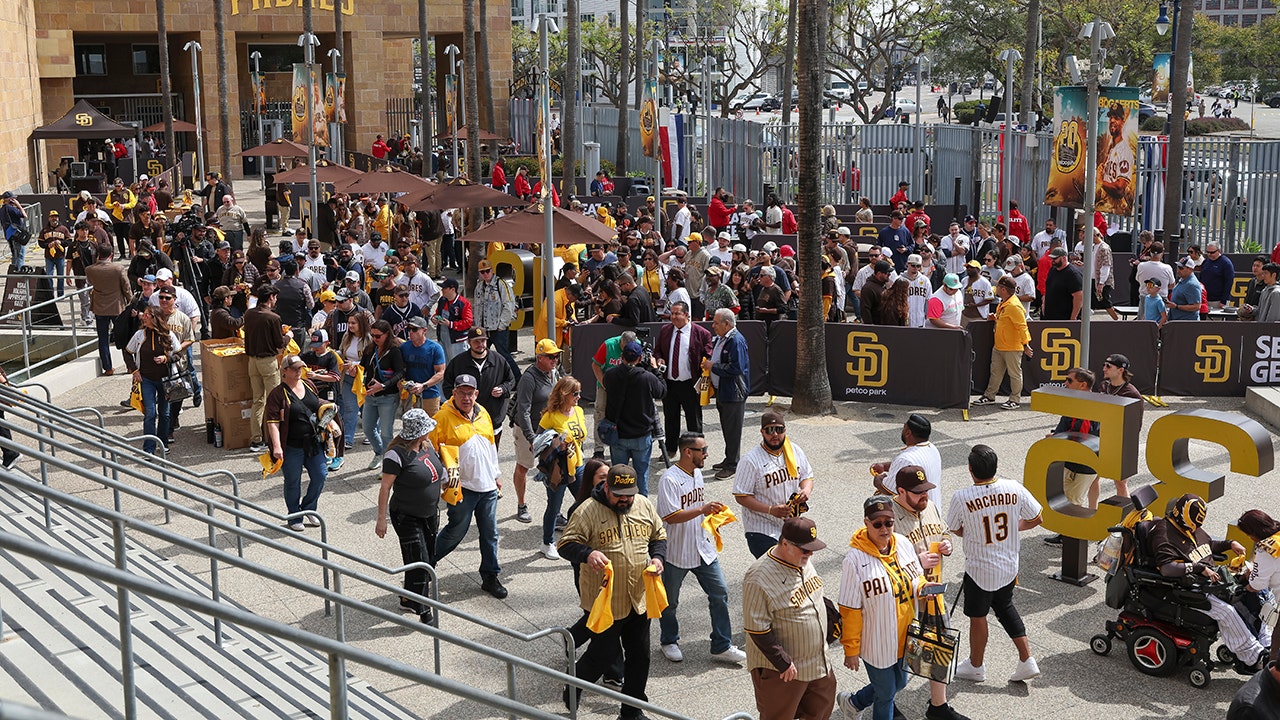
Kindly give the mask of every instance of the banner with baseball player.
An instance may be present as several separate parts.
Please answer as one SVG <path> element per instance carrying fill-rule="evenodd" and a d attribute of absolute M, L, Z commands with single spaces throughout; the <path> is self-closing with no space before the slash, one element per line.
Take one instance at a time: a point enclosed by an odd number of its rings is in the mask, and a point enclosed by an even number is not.
<path fill-rule="evenodd" d="M 1171 53 L 1156 53 L 1153 60 L 1154 72 L 1151 103 L 1158 107 L 1167 105 L 1170 99 L 1172 66 Z M 1193 58 L 1188 57 L 1188 79 L 1187 86 L 1189 99 L 1194 97 Z"/>
<path fill-rule="evenodd" d="M 657 108 L 657 84 L 655 80 L 647 80 L 644 85 L 643 99 L 640 106 L 640 126 L 644 156 L 651 158 L 655 157 L 658 151 Z"/>
<path fill-rule="evenodd" d="M 1130 216 L 1134 213 L 1136 184 L 1135 180 L 1138 145 L 1138 130 L 1139 90 L 1135 87 L 1103 87 L 1100 94 L 1097 125 L 1097 177 L 1095 197 L 1095 209 L 1102 213 Z"/>
<path fill-rule="evenodd" d="M 265 74 L 261 72 L 250 72 L 250 77 L 252 90 L 255 102 L 255 111 L 260 112 L 264 112 L 266 108 Z"/>
<path fill-rule="evenodd" d="M 1086 92 L 1083 86 L 1060 86 L 1055 89 L 1054 96 L 1053 137 L 1051 145 L 1050 170 L 1043 204 L 1051 206 L 1084 209 L 1084 169 L 1086 157 Z"/>
<path fill-rule="evenodd" d="M 308 138 L 307 130 L 308 110 L 310 109 L 314 137 L 314 145 L 321 147 L 327 147 L 329 143 L 329 131 L 326 119 L 323 84 L 319 82 L 318 73 L 313 65 L 309 72 L 306 63 L 295 63 L 293 74 L 293 85 L 291 97 L 291 115 L 293 138 L 298 142 L 305 143 Z M 308 106 L 308 91 L 310 87 L 310 108 Z"/>

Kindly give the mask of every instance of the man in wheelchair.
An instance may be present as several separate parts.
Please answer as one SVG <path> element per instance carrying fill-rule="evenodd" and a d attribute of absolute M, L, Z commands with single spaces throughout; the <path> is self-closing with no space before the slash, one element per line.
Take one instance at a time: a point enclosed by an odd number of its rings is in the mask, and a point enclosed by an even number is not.
<path fill-rule="evenodd" d="M 1257 619 L 1242 616 L 1250 609 L 1236 606 L 1219 596 L 1223 588 L 1214 586 L 1224 578 L 1215 567 L 1213 555 L 1231 549 L 1243 558 L 1245 549 L 1239 542 L 1225 540 L 1212 540 L 1202 527 L 1207 514 L 1207 502 L 1193 494 L 1186 494 L 1172 504 L 1164 517 L 1153 522 L 1147 535 L 1146 547 L 1155 567 L 1163 577 L 1202 579 L 1213 585 L 1207 588 L 1197 585 L 1191 588 L 1201 593 L 1209 606 L 1199 608 L 1216 621 L 1223 642 L 1237 660 L 1237 670 L 1250 673 L 1259 669 L 1268 649 L 1258 639 L 1267 632 L 1264 624 L 1257 632 L 1251 631 L 1246 619 L 1252 622 Z"/>

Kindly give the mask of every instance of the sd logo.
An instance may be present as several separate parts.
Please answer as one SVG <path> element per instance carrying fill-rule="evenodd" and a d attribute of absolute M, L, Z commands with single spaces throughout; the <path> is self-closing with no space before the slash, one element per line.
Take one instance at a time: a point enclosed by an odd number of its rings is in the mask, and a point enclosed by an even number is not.
<path fill-rule="evenodd" d="M 1224 343 L 1222 336 L 1218 335 L 1205 335 L 1197 338 L 1195 346 L 1195 354 L 1198 359 L 1192 369 L 1202 376 L 1205 383 L 1223 383 L 1229 379 L 1232 356 L 1231 348 Z"/>
<path fill-rule="evenodd" d="M 887 384 L 888 354 L 888 347 L 878 342 L 878 335 L 872 332 L 853 331 L 847 335 L 847 351 L 850 361 L 846 363 L 846 371 L 860 387 L 882 387 Z"/>
<path fill-rule="evenodd" d="M 93 117 L 87 113 L 79 113 L 74 116 L 74 121 L 78 126 L 87 127 L 92 126 L 94 123 Z"/>
<path fill-rule="evenodd" d="M 1080 342 L 1072 337 L 1071 331 L 1066 328 L 1058 328 L 1048 327 L 1041 332 L 1040 347 L 1042 352 L 1041 367 L 1051 380 L 1057 382 L 1065 382 L 1067 370 L 1080 365 Z"/>

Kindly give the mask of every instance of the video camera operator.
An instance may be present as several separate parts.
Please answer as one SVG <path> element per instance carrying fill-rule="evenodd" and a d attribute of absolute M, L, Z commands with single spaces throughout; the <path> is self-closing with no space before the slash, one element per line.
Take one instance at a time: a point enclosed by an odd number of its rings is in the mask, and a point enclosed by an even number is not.
<path fill-rule="evenodd" d="M 655 401 L 665 397 L 666 385 L 650 345 L 647 353 L 640 341 L 632 341 L 623 346 L 622 363 L 605 371 L 602 384 L 607 394 L 605 419 L 614 426 L 604 439 L 610 446 L 612 464 L 626 463 L 635 468 L 639 492 L 647 496 L 648 472 L 651 458 L 654 429 L 657 425 L 657 410 Z"/>

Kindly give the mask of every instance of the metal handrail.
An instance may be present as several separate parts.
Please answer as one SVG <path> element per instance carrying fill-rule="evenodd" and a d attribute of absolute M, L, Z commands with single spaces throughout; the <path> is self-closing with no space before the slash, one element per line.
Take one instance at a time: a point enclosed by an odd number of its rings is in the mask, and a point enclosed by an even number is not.
<path fill-rule="evenodd" d="M 90 347 L 96 344 L 96 334 L 90 333 L 84 342 L 80 342 L 81 329 L 76 320 L 76 303 L 83 310 L 92 287 L 86 286 L 14 311 L 0 315 L 0 323 L 20 319 L 23 368 L 14 372 L 30 379 L 33 370 L 58 362 L 67 357 L 79 358 L 82 350 Z M 65 301 L 71 304 L 72 319 L 69 325 L 72 343 L 70 348 L 50 357 L 33 364 L 30 357 L 31 341 L 35 327 L 31 322 L 31 314 L 36 310 L 51 306 L 57 311 L 57 304 Z M 5 275 L 6 280 L 10 278 L 29 280 L 38 276 L 27 274 Z M 49 329 L 41 327 L 41 331 Z"/>
<path fill-rule="evenodd" d="M 70 716 L 57 712 L 38 709 L 4 700 L 0 700 L 0 720 L 71 720 Z"/>
<path fill-rule="evenodd" d="M 12 472 L 0 472 L 0 480 L 28 493 L 51 498 L 64 506 L 95 515 L 110 522 L 113 528 L 113 546 L 119 571 L 125 570 L 127 537 L 126 530 L 132 529 L 190 551 L 205 555 L 273 579 L 291 588 L 326 598 L 339 606 L 367 613 L 380 620 L 425 633 L 434 638 L 503 662 L 507 666 L 509 702 L 518 703 L 513 671 L 518 667 L 546 676 L 551 681 L 598 693 L 606 698 L 633 705 L 645 711 L 675 720 L 687 720 L 684 716 L 577 678 L 571 663 L 568 674 L 487 646 L 481 643 L 447 633 L 437 627 L 413 622 L 396 613 L 341 594 L 337 588 L 332 590 L 286 576 L 217 548 L 211 547 L 114 510 L 107 509 L 90 501 L 41 485 Z M 45 545 L 24 540 L 11 540 L 14 536 L 0 532 L 0 547 L 36 557 L 41 561 L 81 572 L 81 565 L 87 565 L 102 573 L 115 573 L 87 560 L 50 549 Z M 158 586 L 166 591 L 164 595 L 143 591 L 179 606 L 214 616 L 216 620 L 252 628 L 270 635 L 276 634 L 234 616 L 228 617 L 206 610 L 209 600 L 163 586 Z M 398 674 L 366 659 L 332 652 L 324 648 L 319 649 L 330 653 L 331 681 L 334 676 L 344 678 L 342 695 L 345 699 L 345 672 L 343 667 L 347 659 Z M 122 610 L 120 614 L 123 660 L 128 665 L 132 665 L 132 648 L 128 630 L 129 616 L 127 598 L 121 599 Z M 572 648 L 572 639 L 564 628 L 548 628 L 533 634 L 539 637 L 560 633 Z M 85 572 L 89 576 L 123 587 L 135 589 L 130 583 Z M 448 606 L 421 596 L 413 596 L 419 602 L 426 601 L 438 609 L 448 610 Z M 245 612 L 217 603 L 215 598 L 212 605 L 220 610 L 234 610 L 235 615 Z M 10 542 L 20 546 L 27 545 L 41 549 L 41 554 L 28 553 L 29 547 L 13 547 Z M 735 713 L 724 720 L 752 717 L 744 713 Z M 159 585 L 130 576 L 125 574 L 141 585 Z M 336 641 L 337 647 L 348 648 L 341 634 Z M 0 447 L 11 443 L 0 436 Z M 74 560 L 75 566 L 62 564 Z M 285 637 L 303 645 L 308 643 Z M 512 709 L 511 705 L 501 704 L 505 709 Z M 484 693 L 467 687 L 473 693 Z M 187 596 L 181 601 L 174 596 Z M 437 669 L 435 677 L 442 680 Z M 387 662 L 395 662 L 373 655 Z M 257 615 L 249 616 L 261 621 Z M 576 709 L 570 715 L 576 717 Z M 467 695 L 472 699 L 485 700 Z"/>

